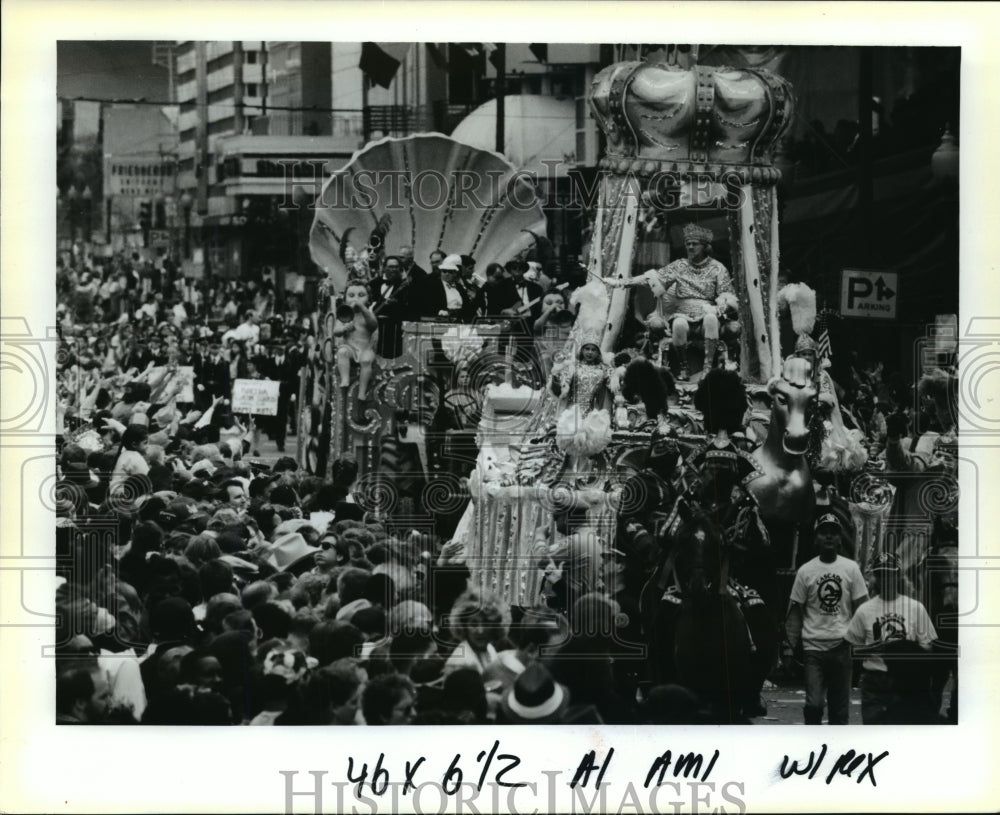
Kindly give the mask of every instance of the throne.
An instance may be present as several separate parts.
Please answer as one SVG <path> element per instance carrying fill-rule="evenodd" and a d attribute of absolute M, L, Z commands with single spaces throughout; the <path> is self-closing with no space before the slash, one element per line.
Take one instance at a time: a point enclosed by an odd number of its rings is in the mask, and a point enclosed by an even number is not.
<path fill-rule="evenodd" d="M 652 327 L 648 330 L 650 355 L 654 363 L 669 369 L 675 378 L 681 365 L 680 351 L 672 345 L 673 318 L 677 310 L 671 304 L 672 299 L 669 292 L 666 297 L 656 297 L 648 287 L 637 287 L 634 291 L 634 313 L 636 320 L 643 323 L 652 316 L 658 316 L 663 326 L 658 328 Z M 688 370 L 691 374 L 688 383 L 677 383 L 683 387 L 695 387 L 700 379 L 706 351 L 700 325 L 689 320 L 692 330 L 689 341 L 684 350 Z M 721 318 L 720 342 L 715 352 L 716 364 L 721 360 L 740 360 L 741 351 L 739 339 L 743 325 L 737 321 L 729 322 Z"/>
<path fill-rule="evenodd" d="M 620 192 L 624 184 L 641 193 L 642 206 L 656 206 L 667 213 L 693 207 L 699 213 L 688 218 L 714 231 L 717 241 L 729 235 L 730 272 L 736 291 L 741 329 L 737 350 L 743 377 L 761 383 L 778 371 L 780 361 L 776 304 L 778 260 L 776 185 L 782 174 L 773 165 L 774 151 L 792 119 L 793 99 L 790 83 L 767 70 L 706 67 L 682 68 L 664 63 L 622 62 L 603 69 L 593 80 L 590 101 L 595 119 L 607 137 L 607 153 L 600 163 L 610 192 Z M 622 227 L 616 218 L 604 218 L 601 240 L 604 266 L 623 276 L 632 275 L 631 257 L 620 249 L 629 227 Z M 689 369 L 701 370 L 701 349 L 689 343 Z M 622 318 L 628 305 L 620 303 Z"/>

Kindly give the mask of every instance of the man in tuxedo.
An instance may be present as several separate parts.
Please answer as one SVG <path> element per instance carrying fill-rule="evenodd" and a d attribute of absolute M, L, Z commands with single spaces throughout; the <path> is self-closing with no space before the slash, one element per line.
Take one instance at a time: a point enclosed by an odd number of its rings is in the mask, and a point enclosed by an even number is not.
<path fill-rule="evenodd" d="M 501 350 L 505 350 L 509 344 L 515 344 L 515 357 L 538 372 L 540 368 L 535 352 L 532 329 L 542 310 L 541 302 L 544 292 L 540 285 L 524 278 L 527 267 L 526 262 L 514 260 L 506 264 L 505 274 L 492 283 L 488 296 L 490 316 L 498 316 L 510 322 L 510 332 L 501 337 Z"/>
<path fill-rule="evenodd" d="M 467 287 L 475 286 L 475 260 L 471 255 L 465 254 L 459 255 L 460 261 L 460 280 L 465 283 Z"/>
<path fill-rule="evenodd" d="M 208 358 L 208 342 L 204 339 L 197 339 L 191 346 L 191 351 L 185 363 L 193 368 L 196 379 L 198 378 L 201 371 Z M 182 343 L 182 352 L 185 349 Z"/>
<path fill-rule="evenodd" d="M 457 322 L 471 322 L 475 311 L 474 301 L 459 279 L 460 259 L 458 255 L 449 255 L 440 263 L 437 275 L 430 275 L 420 288 L 418 302 L 420 318 L 450 320 Z"/>
<path fill-rule="evenodd" d="M 209 357 L 207 340 L 200 339 L 193 343 L 192 349 L 186 362 L 192 368 L 195 405 L 197 409 L 202 410 L 205 400 L 204 391 L 199 391 L 197 386 L 203 383 L 205 370 Z"/>
<path fill-rule="evenodd" d="M 441 262 L 446 258 L 446 253 L 439 249 L 436 249 L 430 253 L 429 257 L 430 269 L 430 274 L 436 274 Z"/>
<path fill-rule="evenodd" d="M 428 272 L 414 262 L 414 252 L 412 246 L 403 246 L 400 250 L 399 255 L 402 271 L 402 277 L 404 282 L 412 286 L 421 284 L 428 277 Z"/>
<path fill-rule="evenodd" d="M 277 446 L 279 452 L 283 452 L 287 433 L 290 411 L 296 400 L 299 388 L 299 374 L 302 364 L 301 357 L 294 346 L 277 345 L 273 347 L 264 370 L 265 378 L 280 382 L 277 414 L 272 419 L 271 435 Z"/>
<path fill-rule="evenodd" d="M 411 289 L 402 279 L 402 260 L 397 256 L 388 256 L 383 263 L 382 275 L 370 281 L 372 309 L 378 320 L 379 330 L 376 354 L 387 359 L 394 359 L 402 354 L 402 321 L 408 318 L 407 310 L 410 306 Z"/>
<path fill-rule="evenodd" d="M 490 295 L 491 309 L 498 309 L 500 314 L 509 319 L 518 319 L 528 322 L 527 331 L 530 336 L 531 324 L 541 315 L 543 290 L 537 283 L 525 279 L 524 275 L 527 270 L 527 263 L 520 261 L 511 261 L 506 264 L 506 274 L 499 279 Z"/>
<path fill-rule="evenodd" d="M 487 283 L 488 291 L 486 299 L 489 310 L 489 316 L 511 321 L 511 335 L 517 338 L 518 345 L 531 346 L 533 322 L 541 315 L 543 290 L 537 283 L 525 279 L 526 264 L 520 261 L 511 261 L 506 264 L 505 273 L 498 278 Z"/>
<path fill-rule="evenodd" d="M 195 393 L 197 406 L 203 410 L 211 405 L 214 398 L 221 396 L 227 399 L 231 398 L 231 391 L 232 387 L 229 361 L 223 357 L 220 344 L 216 342 L 210 342 L 207 355 L 201 363 L 195 370 Z"/>
<path fill-rule="evenodd" d="M 470 255 L 461 255 L 461 265 L 459 275 L 459 286 L 465 290 L 473 304 L 473 316 L 478 315 L 482 310 L 483 301 L 482 290 L 483 280 L 475 275 L 475 259 Z"/>

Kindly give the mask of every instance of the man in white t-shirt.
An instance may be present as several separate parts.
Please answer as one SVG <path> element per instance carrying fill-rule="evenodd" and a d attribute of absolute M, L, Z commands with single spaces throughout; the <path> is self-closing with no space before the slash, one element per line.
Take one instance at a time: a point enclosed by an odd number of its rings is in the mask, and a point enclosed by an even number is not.
<path fill-rule="evenodd" d="M 257 319 L 256 314 L 251 310 L 247 310 L 244 316 L 244 321 L 235 328 L 228 331 L 224 334 L 222 339 L 223 343 L 230 339 L 247 343 L 249 347 L 259 344 L 260 329 L 257 323 Z"/>
<path fill-rule="evenodd" d="M 915 688 L 906 690 L 898 686 L 887 664 L 887 659 L 903 660 L 897 667 L 920 670 L 922 662 L 931 665 L 923 652 L 930 652 L 937 635 L 926 609 L 919 601 L 900 593 L 901 570 L 898 558 L 891 553 L 882 553 L 873 567 L 878 586 L 877 595 L 859 607 L 849 624 L 845 638 L 853 645 L 855 657 L 864 657 L 861 681 L 862 701 L 862 719 L 865 724 L 903 723 L 915 721 L 908 716 L 922 700 L 913 697 L 926 695 Z"/>
<path fill-rule="evenodd" d="M 801 642 L 804 658 L 806 694 L 804 717 L 806 724 L 821 724 L 824 706 L 828 707 L 829 724 L 848 724 L 852 670 L 851 648 L 845 640 L 845 633 L 854 613 L 868 598 L 867 587 L 859 567 L 854 561 L 839 554 L 842 529 L 840 520 L 831 512 L 817 519 L 815 541 L 819 554 L 799 568 L 792 588 L 786 626 L 787 640 L 793 651 Z"/>

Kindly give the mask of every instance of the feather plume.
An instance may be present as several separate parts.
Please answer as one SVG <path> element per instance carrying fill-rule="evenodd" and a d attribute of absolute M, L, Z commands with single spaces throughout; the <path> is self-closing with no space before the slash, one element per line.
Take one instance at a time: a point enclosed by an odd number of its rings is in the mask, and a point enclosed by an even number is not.
<path fill-rule="evenodd" d="M 722 313 L 738 311 L 738 301 L 735 294 L 728 292 L 722 292 L 716 299 L 716 303 Z"/>
<path fill-rule="evenodd" d="M 586 285 L 575 290 L 570 299 L 570 310 L 580 307 L 572 331 L 571 335 L 579 341 L 580 337 L 590 335 L 602 336 L 607 318 L 610 301 L 610 297 L 607 286 L 595 279 L 591 279 Z"/>
<path fill-rule="evenodd" d="M 572 455 L 585 456 L 595 455 L 605 449 L 611 440 L 611 425 L 609 412 L 603 409 L 592 411 L 585 416 L 577 405 L 573 405 L 563 411 L 557 419 L 556 434 L 556 444 L 559 449 Z"/>
<path fill-rule="evenodd" d="M 803 283 L 790 283 L 779 290 L 778 297 L 779 307 L 786 304 L 790 311 L 793 329 L 796 334 L 811 334 L 814 328 L 817 314 L 815 291 Z"/>

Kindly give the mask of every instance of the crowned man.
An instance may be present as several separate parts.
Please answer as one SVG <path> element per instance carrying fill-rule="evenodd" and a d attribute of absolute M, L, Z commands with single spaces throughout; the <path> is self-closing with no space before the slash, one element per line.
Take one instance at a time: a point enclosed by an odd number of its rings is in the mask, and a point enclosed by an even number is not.
<path fill-rule="evenodd" d="M 655 332 L 670 328 L 671 340 L 679 359 L 678 380 L 688 380 L 687 348 L 691 332 L 703 338 L 705 347 L 704 373 L 713 367 L 720 340 L 737 337 L 741 328 L 736 315 L 737 303 L 731 278 L 725 266 L 711 256 L 712 231 L 696 224 L 688 224 L 683 228 L 687 257 L 673 261 L 665 267 L 650 270 L 639 276 L 629 279 L 607 278 L 606 282 L 615 287 L 624 286 L 647 285 L 659 299 L 646 324 Z"/>

